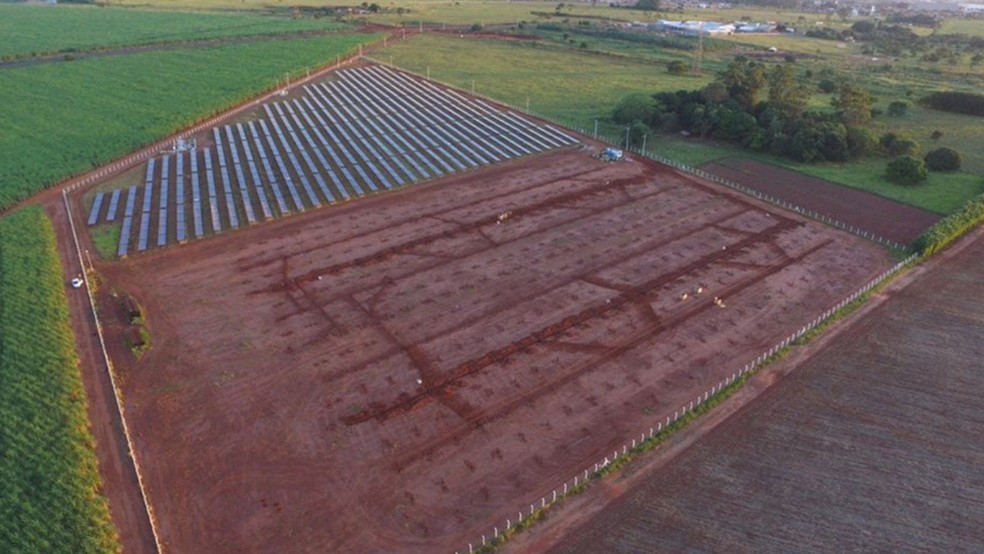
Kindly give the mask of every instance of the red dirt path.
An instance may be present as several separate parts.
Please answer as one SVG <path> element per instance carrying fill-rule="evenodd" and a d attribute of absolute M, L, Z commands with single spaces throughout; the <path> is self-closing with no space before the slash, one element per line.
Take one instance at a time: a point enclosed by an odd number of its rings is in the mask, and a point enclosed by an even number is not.
<path fill-rule="evenodd" d="M 146 308 L 154 348 L 124 370 L 124 395 L 163 540 L 171 552 L 322 551 L 425 552 L 460 550 L 615 447 L 656 422 L 825 310 L 890 264 L 885 251 L 871 244 L 645 162 L 602 164 L 583 152 L 561 152 L 506 164 L 306 214 L 183 247 L 137 256 L 129 261 L 98 264 L 105 287 L 133 294 Z M 119 325 L 107 327 L 116 358 L 126 365 Z M 708 286 L 704 295 L 679 300 L 699 282 Z M 721 295 L 728 307 L 720 310 L 710 300 Z M 495 216 L 507 210 L 513 215 L 498 225 Z"/>
<path fill-rule="evenodd" d="M 790 170 L 751 160 L 736 158 L 728 158 L 703 165 L 702 169 L 745 186 L 787 201 L 802 208 L 826 215 L 842 222 L 891 240 L 905 246 L 913 242 L 920 234 L 939 220 L 941 216 L 912 206 L 905 205 L 877 195 L 840 185 Z"/>

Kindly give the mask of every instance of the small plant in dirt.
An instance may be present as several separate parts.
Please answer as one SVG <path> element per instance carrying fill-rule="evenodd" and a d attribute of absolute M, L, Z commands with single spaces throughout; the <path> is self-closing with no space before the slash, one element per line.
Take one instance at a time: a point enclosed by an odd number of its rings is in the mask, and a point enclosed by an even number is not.
<path fill-rule="evenodd" d="M 925 156 L 924 160 L 928 169 L 932 171 L 954 171 L 959 170 L 962 164 L 962 157 L 960 153 L 952 148 L 945 147 L 941 147 L 931 151 Z"/>
<path fill-rule="evenodd" d="M 901 155 L 887 164 L 887 175 L 889 180 L 900 185 L 915 185 L 924 182 L 927 177 L 927 173 L 926 164 L 920 159 L 907 155 Z"/>

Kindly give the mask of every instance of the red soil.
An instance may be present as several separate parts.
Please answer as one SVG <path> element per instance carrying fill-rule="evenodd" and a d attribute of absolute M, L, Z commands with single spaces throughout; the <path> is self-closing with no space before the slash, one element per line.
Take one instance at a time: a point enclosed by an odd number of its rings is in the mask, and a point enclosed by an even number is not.
<path fill-rule="evenodd" d="M 135 295 L 147 312 L 153 349 L 136 362 L 122 344 L 122 322 L 109 321 L 106 330 L 122 373 L 129 418 L 163 539 L 171 552 L 289 551 L 294 552 L 427 552 L 460 550 L 525 507 L 722 379 L 890 265 L 886 252 L 872 244 L 646 162 L 603 164 L 582 150 L 534 157 L 308 213 L 220 237 L 98 265 L 104 290 Z M 708 287 L 701 296 L 692 294 L 698 282 Z M 714 306 L 715 295 L 724 298 L 728 308 Z M 118 310 L 107 295 L 104 311 Z"/>
<path fill-rule="evenodd" d="M 939 215 L 917 208 L 899 203 L 884 197 L 836 184 L 804 174 L 751 160 L 736 158 L 728 158 L 703 165 L 702 169 L 758 191 L 784 200 L 802 208 L 816 212 L 898 243 L 904 246 L 910 244 L 924 231 L 940 219 Z"/>

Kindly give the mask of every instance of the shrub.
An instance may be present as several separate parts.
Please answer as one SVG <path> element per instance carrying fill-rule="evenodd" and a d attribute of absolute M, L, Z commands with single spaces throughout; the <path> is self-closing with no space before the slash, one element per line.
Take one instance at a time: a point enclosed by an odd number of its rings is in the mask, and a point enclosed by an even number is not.
<path fill-rule="evenodd" d="M 818 83 L 818 88 L 821 92 L 826 93 L 834 93 L 837 89 L 837 83 L 833 80 L 828 78 L 826 79 L 821 79 Z"/>
<path fill-rule="evenodd" d="M 918 184 L 926 180 L 927 176 L 926 164 L 921 160 L 908 155 L 902 155 L 889 162 L 887 166 L 887 177 L 893 182 L 903 185 L 913 185 Z"/>
<path fill-rule="evenodd" d="M 910 102 L 902 100 L 897 100 L 890 103 L 888 107 L 888 115 L 895 117 L 900 117 L 906 115 L 908 111 L 911 106 Z"/>
<path fill-rule="evenodd" d="M 958 211 L 941 220 L 917 238 L 913 245 L 915 250 L 925 256 L 929 256 L 957 239 L 984 221 L 984 194 L 970 200 Z"/>
<path fill-rule="evenodd" d="M 684 75 L 688 73 L 688 68 L 686 64 L 682 61 L 674 60 L 676 61 L 671 61 L 666 64 L 667 70 L 669 74 L 676 75 Z"/>
<path fill-rule="evenodd" d="M 615 107 L 612 113 L 612 118 L 616 123 L 625 125 L 638 121 L 645 123 L 650 124 L 654 121 L 654 116 L 660 111 L 658 101 L 651 96 L 637 93 L 626 96 Z"/>
<path fill-rule="evenodd" d="M 922 103 L 932 108 L 944 111 L 959 113 L 969 115 L 973 115 L 984 116 L 984 95 L 960 92 L 936 92 L 922 99 Z"/>
<path fill-rule="evenodd" d="M 857 159 L 865 157 L 875 153 L 878 142 L 873 133 L 868 129 L 861 127 L 848 127 L 846 136 L 849 154 L 852 159 Z"/>
<path fill-rule="evenodd" d="M 917 141 L 905 136 L 900 136 L 890 143 L 887 149 L 888 154 L 893 157 L 905 155 L 916 157 L 918 157 L 921 152 L 921 147 Z"/>
<path fill-rule="evenodd" d="M 928 169 L 934 171 L 954 171 L 960 169 L 962 162 L 961 154 L 956 150 L 946 147 L 941 147 L 931 151 L 925 156 L 924 160 Z"/>

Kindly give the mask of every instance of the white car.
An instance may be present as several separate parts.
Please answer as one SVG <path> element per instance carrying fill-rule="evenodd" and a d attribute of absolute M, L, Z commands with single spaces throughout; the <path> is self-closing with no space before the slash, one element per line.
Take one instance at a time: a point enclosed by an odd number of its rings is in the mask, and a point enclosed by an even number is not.
<path fill-rule="evenodd" d="M 76 289 L 81 288 L 84 283 L 84 280 L 80 277 L 76 277 L 71 280 L 71 286 Z"/>

